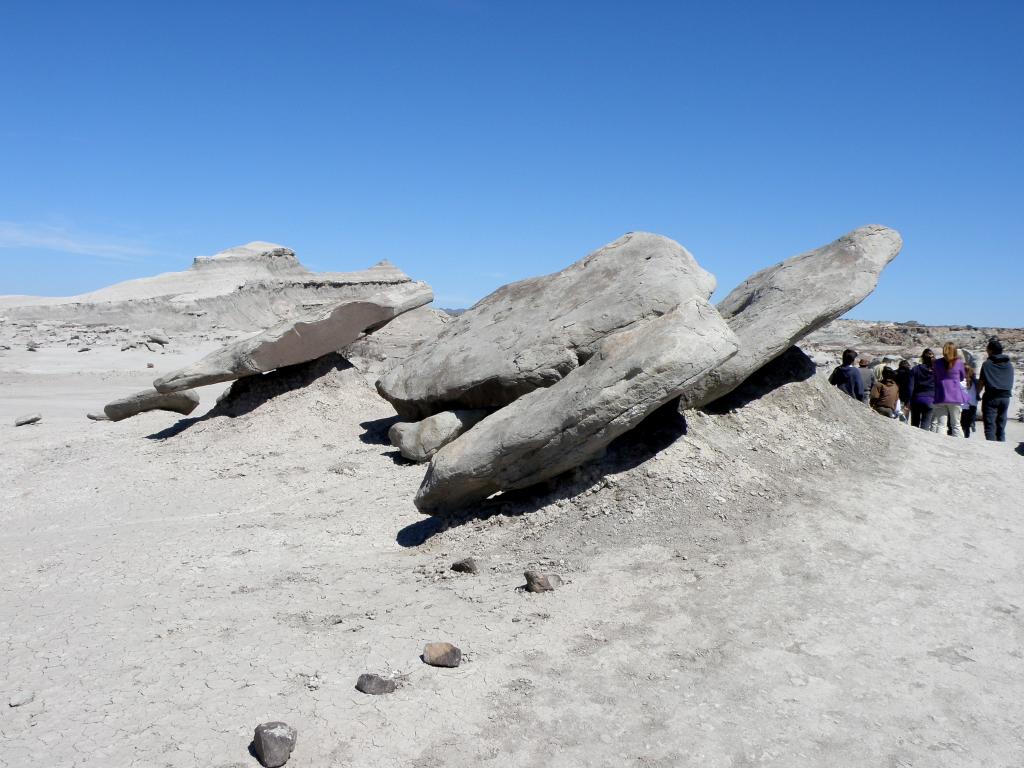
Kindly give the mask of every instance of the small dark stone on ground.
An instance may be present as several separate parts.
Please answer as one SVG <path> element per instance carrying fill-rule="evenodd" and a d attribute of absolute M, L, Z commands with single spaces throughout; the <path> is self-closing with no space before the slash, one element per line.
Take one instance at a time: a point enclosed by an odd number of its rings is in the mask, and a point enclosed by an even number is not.
<path fill-rule="evenodd" d="M 364 673 L 359 676 L 355 686 L 357 690 L 363 693 L 373 695 L 379 695 L 393 693 L 397 687 L 396 680 L 385 678 L 379 675 L 371 673 Z"/>
<path fill-rule="evenodd" d="M 462 653 L 460 649 L 452 644 L 447 642 L 428 643 L 424 648 L 422 658 L 425 663 L 432 666 L 454 668 L 460 665 L 462 658 Z"/>
<path fill-rule="evenodd" d="M 526 571 L 524 575 L 526 579 L 526 591 L 533 593 L 552 591 L 562 585 L 562 580 L 558 575 L 554 574 L 541 573 L 536 571 Z"/>
<path fill-rule="evenodd" d="M 460 573 L 475 574 L 479 574 L 479 568 L 476 560 L 472 557 L 468 557 L 452 563 L 451 570 Z"/>
<path fill-rule="evenodd" d="M 287 762 L 296 744 L 297 738 L 297 730 L 282 722 L 274 721 L 258 725 L 255 730 L 253 742 L 253 750 L 257 758 L 265 768 L 279 768 Z"/>
<path fill-rule="evenodd" d="M 14 423 L 15 427 L 33 424 L 40 422 L 42 418 L 41 414 L 29 414 L 31 415 L 26 415 L 16 418 Z"/>

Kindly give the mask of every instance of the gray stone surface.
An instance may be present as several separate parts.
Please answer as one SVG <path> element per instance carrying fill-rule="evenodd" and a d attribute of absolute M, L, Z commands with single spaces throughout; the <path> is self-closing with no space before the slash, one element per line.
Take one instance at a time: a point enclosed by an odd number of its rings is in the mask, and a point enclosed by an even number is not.
<path fill-rule="evenodd" d="M 16 418 L 14 422 L 15 427 L 34 424 L 40 422 L 42 418 L 41 414 L 36 413 L 21 416 Z"/>
<path fill-rule="evenodd" d="M 561 586 L 562 582 L 561 578 L 555 574 L 537 572 L 531 570 L 524 573 L 526 581 L 526 591 L 533 593 L 552 591 Z"/>
<path fill-rule="evenodd" d="M 88 419 L 95 421 L 109 421 L 110 419 L 105 412 L 99 411 L 101 412 L 89 412 L 86 414 Z"/>
<path fill-rule="evenodd" d="M 432 666 L 453 668 L 461 665 L 462 653 L 460 649 L 452 644 L 447 642 L 433 642 L 425 645 L 422 656 L 423 661 L 427 664 Z"/>
<path fill-rule="evenodd" d="M 161 329 L 151 329 L 146 334 L 146 340 L 163 346 L 170 344 L 170 338 Z"/>
<path fill-rule="evenodd" d="M 468 557 L 459 560 L 452 563 L 451 570 L 457 572 L 475 575 L 479 573 L 479 567 L 477 561 L 472 557 Z"/>
<path fill-rule="evenodd" d="M 410 282 L 385 289 L 366 298 L 342 301 L 291 322 L 286 322 L 253 336 L 225 346 L 192 365 L 169 374 L 155 381 L 154 386 L 159 392 L 169 392 L 231 380 L 315 359 L 339 350 L 366 333 L 382 327 L 398 315 L 429 303 L 434 296 L 427 284 Z"/>
<path fill-rule="evenodd" d="M 780 355 L 805 336 L 839 317 L 857 305 L 873 291 L 884 268 L 901 251 L 902 239 L 896 231 L 882 226 L 868 224 L 823 247 L 801 254 L 754 274 L 718 303 L 718 309 L 740 341 L 740 351 L 685 394 L 680 405 L 682 409 L 700 407 L 728 394 L 761 367 Z"/>
<path fill-rule="evenodd" d="M 296 729 L 282 722 L 274 721 L 261 724 L 257 726 L 254 733 L 253 748 L 257 758 L 265 768 L 278 768 L 287 762 L 296 744 L 297 738 L 297 733 Z"/>
<path fill-rule="evenodd" d="M 20 707 L 32 703 L 35 699 L 35 694 L 32 692 L 18 692 L 9 698 L 8 705 L 9 707 L 14 708 Z"/>
<path fill-rule="evenodd" d="M 438 452 L 432 460 L 416 497 L 416 506 L 427 514 L 443 514 L 482 500 L 496 492 L 526 487 L 557 475 L 599 455 L 613 439 L 634 427 L 653 410 L 682 394 L 737 351 L 737 340 L 717 311 L 703 299 L 692 298 L 657 319 L 609 337 L 590 360 L 550 388 L 531 392 L 490 416 Z"/>
<path fill-rule="evenodd" d="M 557 273 L 509 284 L 492 293 L 446 326 L 435 341 L 422 344 L 409 358 L 379 379 L 378 390 L 404 418 L 415 421 L 444 410 L 501 408 L 525 393 L 553 385 L 590 358 L 609 335 L 647 322 L 693 297 L 708 298 L 715 288 L 715 281 L 680 244 L 657 234 L 637 232 L 628 234 Z"/>
<path fill-rule="evenodd" d="M 104 413 L 109 420 L 118 421 L 126 419 L 147 411 L 160 410 L 173 412 L 188 416 L 199 404 L 200 398 L 196 393 L 190 390 L 165 394 L 152 389 L 147 389 L 130 396 L 113 401 L 104 407 Z"/>
<path fill-rule="evenodd" d="M 397 684 L 395 680 L 390 678 L 385 678 L 377 674 L 369 673 L 364 673 L 359 676 L 355 686 L 357 690 L 363 693 L 371 695 L 382 695 L 392 693 L 397 689 Z"/>
<path fill-rule="evenodd" d="M 489 411 L 481 409 L 469 410 L 444 411 L 417 422 L 399 422 L 391 426 L 388 434 L 391 444 L 398 448 L 403 457 L 418 462 L 428 461 L 436 452 L 465 432 L 488 415 Z"/>

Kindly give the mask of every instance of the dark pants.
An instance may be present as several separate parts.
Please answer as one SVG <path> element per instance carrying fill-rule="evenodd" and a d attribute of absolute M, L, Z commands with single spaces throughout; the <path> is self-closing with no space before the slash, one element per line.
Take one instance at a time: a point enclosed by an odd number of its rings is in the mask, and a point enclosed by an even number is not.
<path fill-rule="evenodd" d="M 1005 430 L 1010 400 L 1009 397 L 983 399 L 982 407 L 986 440 L 1005 442 Z"/>
<path fill-rule="evenodd" d="M 971 431 L 975 431 L 974 426 L 976 422 L 977 410 L 977 405 L 964 406 L 961 415 L 961 425 L 964 437 L 969 439 Z"/>
<path fill-rule="evenodd" d="M 927 430 L 931 429 L 933 406 L 931 403 L 916 402 L 911 404 L 911 426 Z"/>

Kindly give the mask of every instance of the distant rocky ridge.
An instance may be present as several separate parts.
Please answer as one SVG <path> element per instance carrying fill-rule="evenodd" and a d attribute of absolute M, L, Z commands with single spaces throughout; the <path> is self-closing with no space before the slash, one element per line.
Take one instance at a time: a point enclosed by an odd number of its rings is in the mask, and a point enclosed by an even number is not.
<path fill-rule="evenodd" d="M 412 282 L 410 277 L 386 260 L 368 269 L 355 272 L 311 272 L 302 265 L 290 249 L 275 244 L 257 241 L 206 257 L 197 257 L 189 269 L 124 282 L 72 297 L 0 296 L 0 314 L 15 322 L 71 323 L 84 326 L 113 325 L 136 327 L 159 326 L 169 332 L 204 331 L 217 326 L 241 331 L 261 330 L 338 301 L 363 298 L 383 288 Z"/>

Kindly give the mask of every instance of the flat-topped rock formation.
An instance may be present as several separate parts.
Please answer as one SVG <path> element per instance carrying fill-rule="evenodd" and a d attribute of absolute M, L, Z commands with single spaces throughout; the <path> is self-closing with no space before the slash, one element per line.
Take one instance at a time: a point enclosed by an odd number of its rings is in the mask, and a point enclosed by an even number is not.
<path fill-rule="evenodd" d="M 357 272 L 311 272 L 301 264 L 292 250 L 276 244 L 257 241 L 206 257 L 197 257 L 188 270 L 131 280 L 72 297 L 0 296 L 0 313 L 14 321 L 70 322 L 85 325 L 116 324 L 137 327 L 160 327 L 169 332 L 207 329 L 216 325 L 239 330 L 260 330 L 340 300 L 363 298 L 385 287 L 412 282 L 410 277 L 387 261 Z"/>

